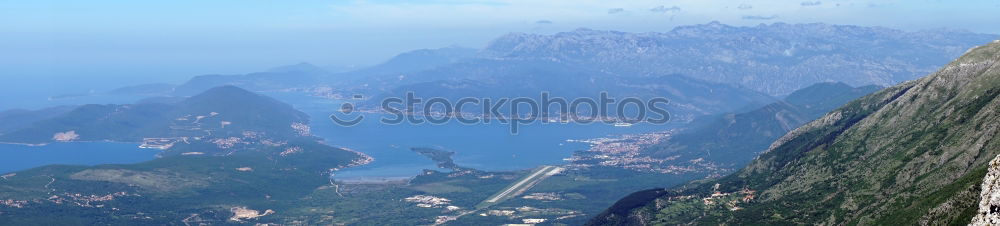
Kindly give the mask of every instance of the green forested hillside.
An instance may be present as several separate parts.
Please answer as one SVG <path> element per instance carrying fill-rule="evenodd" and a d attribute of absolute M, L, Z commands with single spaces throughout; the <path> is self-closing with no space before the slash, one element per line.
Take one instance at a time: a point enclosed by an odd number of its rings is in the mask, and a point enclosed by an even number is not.
<path fill-rule="evenodd" d="M 115 141 L 138 142 L 145 138 L 162 138 L 212 136 L 217 137 L 238 136 L 245 131 L 267 131 L 272 136 L 289 136 L 298 133 L 290 126 L 294 123 L 305 123 L 308 119 L 307 115 L 294 109 L 288 104 L 232 86 L 220 86 L 176 103 L 147 103 L 116 105 L 84 105 L 48 118 L 36 121 L 0 136 L 0 141 L 4 142 L 37 144 L 55 142 L 54 135 L 71 131 L 79 136 L 72 141 Z"/>
<path fill-rule="evenodd" d="M 843 83 L 819 83 L 794 92 L 780 101 L 747 112 L 708 116 L 695 121 L 690 128 L 673 135 L 669 140 L 644 149 L 643 154 L 658 158 L 672 159 L 666 164 L 677 164 L 699 159 L 717 163 L 726 168 L 737 169 L 745 165 L 761 152 L 767 149 L 768 145 L 795 128 L 820 117 L 824 114 L 852 100 L 879 90 L 882 87 L 874 86 L 852 87 Z"/>

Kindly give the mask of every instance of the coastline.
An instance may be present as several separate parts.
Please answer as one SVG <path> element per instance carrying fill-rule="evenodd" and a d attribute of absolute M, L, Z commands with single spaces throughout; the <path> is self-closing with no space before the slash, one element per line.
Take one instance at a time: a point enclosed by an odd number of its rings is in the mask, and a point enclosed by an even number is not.
<path fill-rule="evenodd" d="M 362 184 L 408 184 L 410 180 L 412 180 L 415 176 L 410 177 L 381 177 L 363 178 L 365 177 L 360 178 L 342 179 L 334 179 L 335 183 L 346 184 L 351 184 L 355 185 Z"/>
<path fill-rule="evenodd" d="M 0 141 L 0 144 L 19 145 L 27 146 L 32 147 L 46 146 L 47 145 L 52 143 L 40 143 L 36 144 L 26 143 L 8 142 L 6 142 Z"/>
<path fill-rule="evenodd" d="M 102 140 L 88 140 L 86 141 L 74 141 L 60 142 L 38 143 L 28 143 L 10 142 L 6 142 L 0 141 L 0 145 L 1 144 L 20 145 L 34 147 L 46 146 L 51 144 L 60 143 L 108 143 L 131 144 L 137 144 L 137 148 L 149 149 L 141 147 L 142 142 L 130 142 L 124 141 Z"/>

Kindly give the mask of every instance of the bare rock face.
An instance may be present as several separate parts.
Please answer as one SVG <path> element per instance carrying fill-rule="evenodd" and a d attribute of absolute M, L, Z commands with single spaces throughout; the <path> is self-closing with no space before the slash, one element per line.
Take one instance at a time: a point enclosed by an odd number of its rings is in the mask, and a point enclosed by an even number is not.
<path fill-rule="evenodd" d="M 983 178 L 982 188 L 978 210 L 978 214 L 974 217 L 970 224 L 971 225 L 1000 225 L 1000 155 L 989 163 L 989 167 L 987 175 Z"/>

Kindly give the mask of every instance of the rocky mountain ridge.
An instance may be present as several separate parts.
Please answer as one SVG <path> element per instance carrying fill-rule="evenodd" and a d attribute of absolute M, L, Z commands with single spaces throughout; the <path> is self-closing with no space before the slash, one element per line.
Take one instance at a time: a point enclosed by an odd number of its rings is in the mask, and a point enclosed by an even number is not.
<path fill-rule="evenodd" d="M 821 24 L 793 24 L 777 23 L 746 27 L 731 26 L 714 22 L 706 24 L 679 27 L 667 32 L 633 33 L 582 29 L 550 35 L 515 33 L 503 36 L 491 42 L 481 53 L 485 57 L 504 59 L 533 59 L 553 61 L 628 76 L 644 76 L 670 74 L 681 74 L 708 81 L 736 84 L 773 95 L 783 95 L 819 82 L 843 82 L 853 86 L 874 85 L 889 86 L 933 72 L 938 67 L 959 56 L 971 46 L 996 39 L 998 36 L 956 31 L 927 31 L 909 32 L 887 28 Z"/>

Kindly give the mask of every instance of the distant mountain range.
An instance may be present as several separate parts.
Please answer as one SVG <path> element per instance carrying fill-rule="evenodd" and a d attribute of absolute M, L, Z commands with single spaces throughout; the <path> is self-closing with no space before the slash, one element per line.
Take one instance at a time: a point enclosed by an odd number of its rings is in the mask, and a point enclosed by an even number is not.
<path fill-rule="evenodd" d="M 345 81 L 364 82 L 368 81 L 368 77 L 375 75 L 393 77 L 401 74 L 429 70 L 442 66 L 459 63 L 471 59 L 476 58 L 478 50 L 469 48 L 457 47 L 446 47 L 435 49 L 422 49 L 402 53 L 380 64 L 365 68 L 353 71 L 341 73 L 328 79 L 326 82 L 337 84 Z"/>
<path fill-rule="evenodd" d="M 537 96 L 540 91 L 563 93 L 565 97 L 590 97 L 602 90 L 618 96 L 665 96 L 673 101 L 672 111 L 678 120 L 687 121 L 696 116 L 729 112 L 739 109 L 754 109 L 774 100 L 762 102 L 753 91 L 778 96 L 821 82 L 841 82 L 855 86 L 875 85 L 888 86 L 928 73 L 976 44 L 992 40 L 998 36 L 954 31 L 907 32 L 885 28 L 815 24 L 776 24 L 751 27 L 735 27 L 713 22 L 709 24 L 680 27 L 665 33 L 631 33 L 582 29 L 550 35 L 512 34 L 498 38 L 473 57 L 450 64 L 440 64 L 422 71 L 370 74 L 347 85 L 357 93 L 373 93 L 376 101 L 386 96 L 399 96 L 407 91 L 428 97 L 497 97 Z M 703 87 L 713 87 L 718 91 L 735 95 L 699 95 Z M 397 63 L 404 60 L 393 59 L 389 62 Z"/>
<path fill-rule="evenodd" d="M 295 91 L 336 98 L 349 98 L 359 94 L 371 100 L 410 91 L 427 96 L 455 97 L 460 96 L 537 96 L 539 90 L 564 92 L 566 98 L 593 96 L 598 89 L 616 92 L 611 96 L 640 95 L 671 96 L 678 119 L 690 119 L 702 115 L 721 114 L 737 109 L 753 109 L 774 100 L 759 104 L 761 93 L 779 97 L 819 82 L 841 82 L 853 86 L 877 85 L 888 86 L 926 74 L 975 45 L 998 38 L 994 35 L 947 30 L 909 32 L 885 28 L 819 24 L 789 24 L 779 23 L 749 27 L 736 27 L 713 22 L 706 24 L 679 27 L 667 32 L 632 33 L 583 29 L 549 35 L 515 33 L 499 37 L 481 50 L 456 47 L 417 50 L 401 54 L 381 64 L 348 72 L 334 73 L 306 63 L 279 67 L 269 71 L 239 75 L 198 75 L 180 86 L 156 84 L 122 88 L 110 93 L 123 94 L 189 96 L 219 85 L 233 85 L 256 91 Z M 710 87 L 734 95 L 704 96 L 697 87 Z M 637 88 L 636 83 L 651 83 Z M 747 96 L 732 100 L 731 96 Z"/>
<path fill-rule="evenodd" d="M 658 76 L 670 74 L 680 74 L 707 81 L 734 84 L 773 95 L 783 95 L 819 82 L 843 82 L 853 86 L 875 85 L 888 86 L 924 75 L 960 55 L 972 46 L 994 40 L 999 36 L 951 30 L 908 32 L 886 28 L 820 24 L 792 24 L 778 23 L 748 27 L 736 27 L 714 22 L 707 24 L 678 27 L 668 32 L 632 33 L 583 29 L 549 35 L 515 33 L 498 38 L 482 51 L 482 56 L 499 59 L 532 59 L 558 62 L 578 67 L 626 76 Z"/>
<path fill-rule="evenodd" d="M 539 100 L 542 92 L 547 92 L 553 97 L 561 97 L 570 100 L 577 98 L 586 98 L 597 99 L 602 91 L 615 98 L 636 97 L 646 100 L 656 97 L 664 97 L 671 101 L 667 107 L 674 121 L 688 121 L 696 116 L 734 111 L 743 108 L 753 108 L 774 102 L 775 99 L 765 94 L 741 87 L 726 84 L 709 82 L 678 75 L 668 75 L 657 77 L 623 77 L 595 71 L 591 71 L 553 62 L 537 61 L 525 61 L 521 62 L 486 60 L 477 60 L 415 73 L 408 75 L 427 81 L 397 86 L 370 99 L 366 106 L 376 108 L 380 106 L 378 102 L 389 97 L 403 98 L 407 92 L 414 92 L 419 98 L 442 97 L 453 101 L 465 97 L 484 98 L 527 97 Z M 392 87 L 399 84 L 394 80 L 385 83 L 382 87 Z M 463 77 L 466 79 L 447 79 L 453 77 Z M 479 109 L 466 109 L 475 112 Z"/>
<path fill-rule="evenodd" d="M 656 189 L 639 192 L 624 198 L 590 223 L 597 225 L 620 224 L 638 225 L 685 224 L 759 224 L 772 225 L 776 224 L 955 225 L 968 224 L 973 217 L 995 216 L 995 208 L 987 206 L 979 209 L 980 197 L 993 197 L 997 194 L 982 193 L 983 181 L 990 190 L 995 178 L 987 176 L 990 161 L 1000 154 L 1000 142 L 997 138 L 1000 122 L 1000 40 L 977 47 L 934 73 L 920 79 L 904 83 L 855 100 L 789 133 L 771 145 L 769 149 L 741 171 L 722 178 L 698 181 L 673 189 Z"/>

